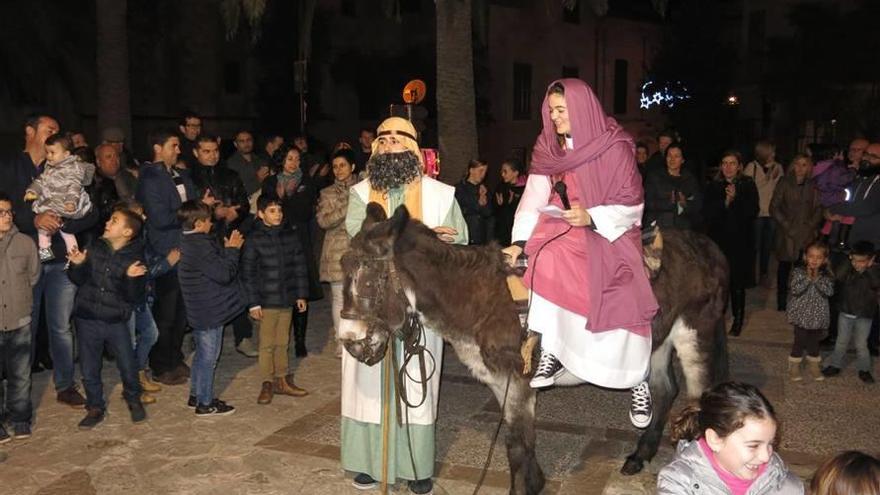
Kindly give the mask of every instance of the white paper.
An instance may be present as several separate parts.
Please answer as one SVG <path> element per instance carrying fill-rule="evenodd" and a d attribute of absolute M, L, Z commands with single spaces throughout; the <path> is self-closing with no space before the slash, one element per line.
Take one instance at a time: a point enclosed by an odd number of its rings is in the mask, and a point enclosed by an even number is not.
<path fill-rule="evenodd" d="M 538 208 L 538 212 L 556 218 L 562 218 L 565 211 L 554 205 L 547 205 Z"/>

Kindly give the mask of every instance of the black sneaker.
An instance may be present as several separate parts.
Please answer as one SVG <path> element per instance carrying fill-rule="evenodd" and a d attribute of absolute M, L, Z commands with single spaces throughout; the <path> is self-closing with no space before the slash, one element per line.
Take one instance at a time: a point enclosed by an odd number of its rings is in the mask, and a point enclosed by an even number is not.
<path fill-rule="evenodd" d="M 195 395 L 189 395 L 187 403 L 187 407 L 194 409 L 197 407 L 197 399 Z"/>
<path fill-rule="evenodd" d="M 826 377 L 833 377 L 838 375 L 841 371 L 841 369 L 834 366 L 825 366 L 821 371 L 822 375 Z"/>
<path fill-rule="evenodd" d="M 78 427 L 81 430 L 91 430 L 105 419 L 105 414 L 104 410 L 96 408 L 87 408 L 87 415 L 79 422 Z"/>
<path fill-rule="evenodd" d="M 13 425 L 13 430 L 12 435 L 15 440 L 21 440 L 25 439 L 30 438 L 32 434 L 31 427 L 29 423 L 25 422 L 26 423 L 17 423 Z"/>
<path fill-rule="evenodd" d="M 364 473 L 360 473 L 354 477 L 352 484 L 356 489 L 363 490 L 369 490 L 374 488 L 378 486 L 378 482 L 370 476 Z"/>
<path fill-rule="evenodd" d="M 564 368 L 559 360 L 554 356 L 548 352 L 542 351 L 541 357 L 534 376 L 529 383 L 532 388 L 541 388 L 553 385 L 558 377 L 564 372 Z"/>
<path fill-rule="evenodd" d="M 427 479 L 408 481 L 408 486 L 410 493 L 417 495 L 426 495 L 432 493 L 433 483 L 431 479 Z"/>
<path fill-rule="evenodd" d="M 128 402 L 128 407 L 130 412 L 131 418 L 133 423 L 139 423 L 145 421 L 147 416 L 142 402 L 138 400 L 132 402 Z"/>
<path fill-rule="evenodd" d="M 867 384 L 871 384 L 875 383 L 875 380 L 871 373 L 867 371 L 859 371 L 858 374 L 859 379 L 863 382 Z"/>
<path fill-rule="evenodd" d="M 223 401 L 215 398 L 211 404 L 206 406 L 201 405 L 197 405 L 195 409 L 195 415 L 198 417 L 203 417 L 224 416 L 232 414 L 236 411 L 233 406 L 227 404 Z"/>
<path fill-rule="evenodd" d="M 0 423 L 0 444 L 4 444 L 10 442 L 12 439 L 4 427 Z"/>

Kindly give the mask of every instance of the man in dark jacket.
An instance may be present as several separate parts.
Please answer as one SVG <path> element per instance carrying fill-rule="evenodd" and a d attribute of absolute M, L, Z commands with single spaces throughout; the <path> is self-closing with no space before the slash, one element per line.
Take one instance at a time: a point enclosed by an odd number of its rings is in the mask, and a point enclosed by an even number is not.
<path fill-rule="evenodd" d="M 852 245 L 860 241 L 869 241 L 875 246 L 880 246 L 880 143 L 872 143 L 864 151 L 858 177 L 854 180 L 848 191 L 849 193 L 847 201 L 831 207 L 829 219 L 833 221 L 839 221 L 841 216 L 854 216 L 855 220 L 849 235 L 849 243 Z M 868 347 L 872 355 L 877 356 L 880 345 L 880 329 L 878 329 L 878 319 L 875 315 L 868 341 Z"/>
<path fill-rule="evenodd" d="M 238 263 L 239 251 L 245 239 L 235 230 L 225 241 L 223 248 L 211 234 L 212 214 L 210 207 L 201 202 L 191 200 L 184 203 L 179 210 L 184 235 L 181 244 L 181 258 L 178 266 L 181 290 L 185 303 L 187 321 L 192 328 L 196 351 L 193 361 L 191 396 L 195 398 L 195 415 L 200 416 L 227 415 L 235 411 L 233 407 L 214 397 L 213 384 L 214 371 L 222 346 L 223 327 L 244 309 L 238 275 Z"/>
<path fill-rule="evenodd" d="M 221 241 L 235 230 L 238 230 L 246 235 L 252 223 L 252 217 L 249 212 L 249 202 L 247 192 L 238 172 L 218 165 L 220 154 L 218 140 L 215 136 L 203 135 L 196 140 L 195 157 L 197 162 L 191 171 L 194 184 L 199 195 L 210 193 L 215 199 L 214 218 L 217 222 L 214 226 L 214 232 Z M 233 321 L 233 326 L 236 350 L 247 357 L 257 357 L 258 353 L 251 339 L 253 335 L 252 324 L 244 311 Z"/>
<path fill-rule="evenodd" d="M 272 157 L 266 158 L 254 152 L 254 137 L 249 131 L 241 130 L 235 136 L 233 143 L 237 150 L 226 160 L 226 165 L 229 170 L 236 172 L 243 183 L 246 190 L 246 195 L 250 195 L 259 189 L 259 181 L 256 174 L 257 170 L 262 166 L 270 163 Z M 201 141 L 197 140 L 197 148 Z"/>
<path fill-rule="evenodd" d="M 14 219 L 19 231 L 36 239 L 38 228 L 53 233 L 51 248 L 54 254 L 54 261 L 42 264 L 42 275 L 34 290 L 32 321 L 39 322 L 42 301 L 45 294 L 49 347 L 54 364 L 53 377 L 58 402 L 80 409 L 86 402 L 75 386 L 74 371 L 73 333 L 70 323 L 77 287 L 69 280 L 65 271 L 66 248 L 58 232 L 62 225 L 62 219 L 53 212 L 34 214 L 29 205 L 23 201 L 26 190 L 32 181 L 43 173 L 46 155 L 45 139 L 59 131 L 59 123 L 49 115 L 38 115 L 27 119 L 24 126 L 25 136 L 25 149 L 9 161 L 2 176 L 8 192 L 13 199 Z M 82 234 L 90 230 L 97 221 L 97 212 L 94 208 L 81 219 L 68 219 L 64 221 L 65 231 L 77 235 L 81 246 L 87 243 Z M 38 339 L 34 338 L 32 342 L 32 357 L 39 355 L 34 347 Z M 38 325 L 34 324 L 31 329 L 36 331 Z"/>
<path fill-rule="evenodd" d="M 92 203 L 98 209 L 99 221 L 95 227 L 103 229 L 103 225 L 111 216 L 115 205 L 120 201 L 127 201 L 134 198 L 138 180 L 127 170 L 121 167 L 119 154 L 114 147 L 108 144 L 102 144 L 97 147 L 95 152 L 96 158 L 96 172 L 93 184 L 89 189 Z"/>
<path fill-rule="evenodd" d="M 77 295 L 74 313 L 78 335 L 78 349 L 86 395 L 87 416 L 79 423 L 79 428 L 85 430 L 92 429 L 104 419 L 106 406 L 101 376 L 104 345 L 114 353 L 123 385 L 123 396 L 128 405 L 132 421 L 136 423 L 147 419 L 141 399 L 142 390 L 138 377 L 138 368 L 128 326 L 133 307 L 144 300 L 146 267 L 143 263 L 143 247 L 138 238 L 142 225 L 141 216 L 128 210 L 121 209 L 114 212 L 106 224 L 103 236 L 92 243 L 85 251 L 74 250 L 67 256 L 70 262 L 69 277 L 80 289 Z"/>
<path fill-rule="evenodd" d="M 201 135 L 202 127 L 202 120 L 200 116 L 192 111 L 185 111 L 179 120 L 178 125 L 180 139 L 180 151 L 179 160 L 185 164 L 188 169 L 194 166 L 196 161 L 193 153 L 196 143 L 197 138 Z M 175 166 L 177 162 L 170 164 L 170 166 Z"/>
<path fill-rule="evenodd" d="M 174 248 L 179 248 L 181 230 L 176 211 L 183 202 L 197 197 L 188 171 L 178 169 L 174 166 L 180 153 L 180 140 L 172 130 L 158 130 L 150 136 L 155 161 L 143 166 L 139 179 L 137 199 L 144 207 L 147 219 L 145 224 L 147 247 L 151 256 L 165 257 Z M 156 299 L 152 309 L 159 332 L 159 337 L 150 354 L 150 366 L 157 381 L 167 385 L 177 385 L 185 382 L 189 374 L 181 348 L 186 326 L 184 308 L 176 268 L 154 279 Z M 208 194 L 202 201 L 213 201 Z"/>

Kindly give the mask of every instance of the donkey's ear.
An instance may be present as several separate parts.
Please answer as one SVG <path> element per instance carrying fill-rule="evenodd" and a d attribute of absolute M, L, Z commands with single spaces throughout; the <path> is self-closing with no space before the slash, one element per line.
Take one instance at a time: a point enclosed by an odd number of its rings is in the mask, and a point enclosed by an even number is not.
<path fill-rule="evenodd" d="M 366 230 L 377 223 L 387 220 L 387 216 L 383 207 L 379 204 L 375 202 L 369 202 L 366 208 L 366 216 L 362 224 L 361 230 Z"/>
<path fill-rule="evenodd" d="M 390 220 L 392 231 L 395 237 L 399 236 L 409 222 L 410 218 L 410 215 L 406 206 L 400 205 L 395 211 Z"/>

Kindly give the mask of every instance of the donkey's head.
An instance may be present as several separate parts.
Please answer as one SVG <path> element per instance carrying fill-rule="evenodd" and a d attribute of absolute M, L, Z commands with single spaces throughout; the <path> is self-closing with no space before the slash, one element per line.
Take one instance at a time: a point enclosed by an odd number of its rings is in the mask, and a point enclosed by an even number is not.
<path fill-rule="evenodd" d="M 391 334 L 401 328 L 406 320 L 407 300 L 394 259 L 394 243 L 410 221 L 408 212 L 405 207 L 399 207 L 391 218 L 387 219 L 383 208 L 374 202 L 367 205 L 367 216 L 360 231 L 352 240 L 350 249 L 343 255 L 341 263 L 344 274 L 343 299 L 339 332 L 339 337 L 348 352 L 358 360 L 370 365 L 377 363 L 384 357 Z"/>

